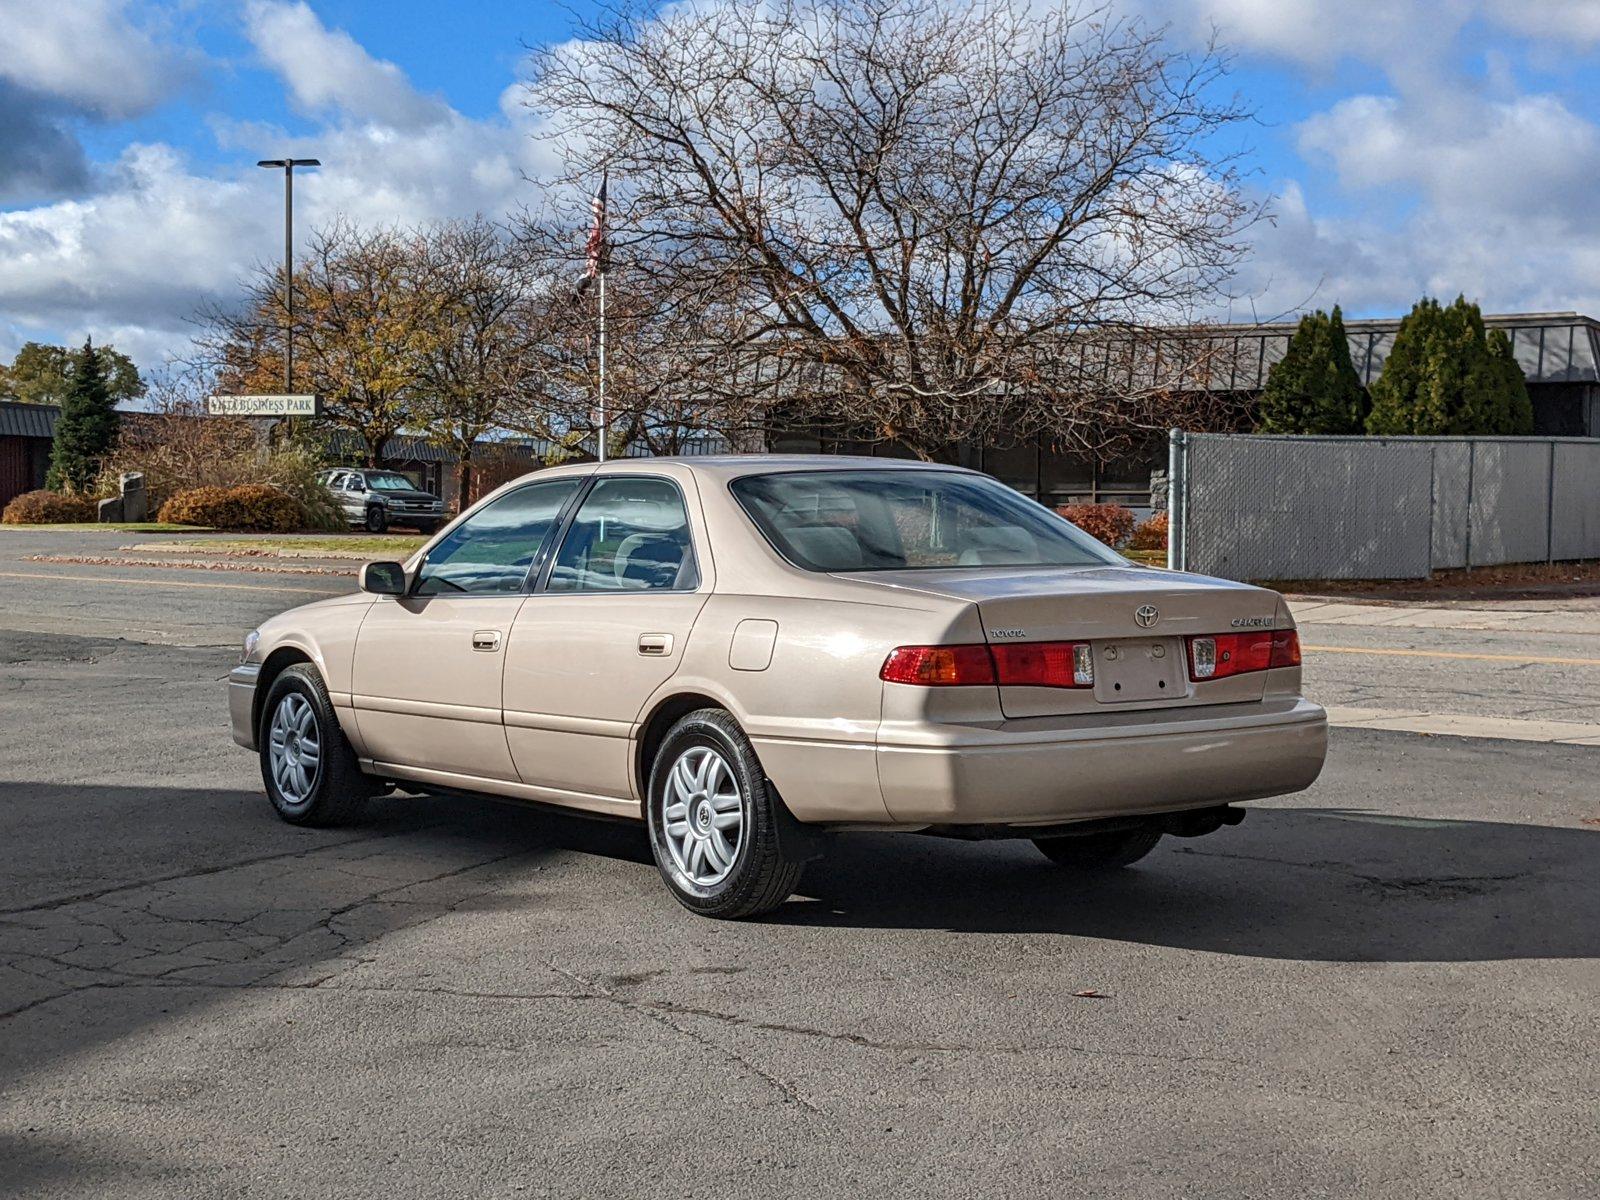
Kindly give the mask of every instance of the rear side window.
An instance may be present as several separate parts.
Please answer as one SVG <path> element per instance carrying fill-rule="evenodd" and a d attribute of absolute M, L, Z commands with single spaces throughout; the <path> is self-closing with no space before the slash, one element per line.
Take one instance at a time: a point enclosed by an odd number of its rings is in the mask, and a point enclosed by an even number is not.
<path fill-rule="evenodd" d="M 743 477 L 732 482 L 732 493 L 763 534 L 787 560 L 805 569 L 822 572 L 1018 566 L 1076 566 L 1121 563 L 1125 560 L 1054 513 L 986 476 L 934 470 L 877 470 L 770 473 Z"/>
<path fill-rule="evenodd" d="M 567 479 L 529 485 L 504 495 L 459 523 L 429 551 L 413 590 L 413 595 L 504 594 L 522 592 L 528 575 L 540 551 L 553 532 L 558 517 L 579 486 L 580 480 Z"/>
<path fill-rule="evenodd" d="M 675 483 L 660 479 L 617 476 L 599 480 L 580 505 L 558 551 L 546 588 L 553 592 L 605 592 L 694 589 L 699 583 L 683 495 Z"/>

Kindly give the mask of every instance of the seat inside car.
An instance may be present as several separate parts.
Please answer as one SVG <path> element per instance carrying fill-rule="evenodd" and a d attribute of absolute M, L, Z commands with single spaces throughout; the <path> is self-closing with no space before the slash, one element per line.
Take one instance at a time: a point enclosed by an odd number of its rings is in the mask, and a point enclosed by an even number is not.
<path fill-rule="evenodd" d="M 958 564 L 962 566 L 1025 564 L 1037 563 L 1039 555 L 1037 540 L 1025 530 L 1016 526 L 996 526 L 988 528 L 971 530 L 968 535 L 971 545 L 959 553 Z"/>
<path fill-rule="evenodd" d="M 687 577 L 693 574 L 691 561 L 686 554 L 687 546 L 682 528 L 668 532 L 642 532 L 629 535 L 618 545 L 613 562 L 613 572 L 621 589 L 678 589 L 694 586 Z"/>

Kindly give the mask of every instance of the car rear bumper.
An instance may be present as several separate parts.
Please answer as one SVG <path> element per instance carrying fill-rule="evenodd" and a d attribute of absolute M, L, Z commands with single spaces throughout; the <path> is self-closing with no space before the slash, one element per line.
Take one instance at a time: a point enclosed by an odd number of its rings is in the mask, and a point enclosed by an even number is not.
<path fill-rule="evenodd" d="M 896 824 L 1052 824 L 1116 816 L 1197 808 L 1294 792 L 1309 786 L 1321 771 L 1326 754 L 1327 724 L 1324 709 L 1301 698 L 1283 701 L 1166 711 L 1156 723 L 1130 712 L 1121 723 L 1087 726 L 1060 719 L 1031 719 L 976 726 L 927 726 L 885 731 L 878 744 L 878 771 L 885 805 Z"/>
<path fill-rule="evenodd" d="M 239 745 L 252 750 L 257 749 L 254 719 L 254 705 L 257 683 L 261 669 L 261 663 L 246 663 L 235 667 L 228 673 L 228 700 L 233 739 Z"/>

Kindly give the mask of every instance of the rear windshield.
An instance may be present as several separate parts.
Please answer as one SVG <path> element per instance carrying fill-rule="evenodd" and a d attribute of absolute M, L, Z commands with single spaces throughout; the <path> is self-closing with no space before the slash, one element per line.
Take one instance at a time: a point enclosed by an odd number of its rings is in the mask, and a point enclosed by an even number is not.
<path fill-rule="evenodd" d="M 789 561 L 805 569 L 822 572 L 1011 566 L 1075 566 L 1123 563 L 1122 558 L 1046 508 L 986 477 L 949 470 L 865 470 L 761 474 L 739 478 L 730 485 L 736 499 L 770 542 Z"/>

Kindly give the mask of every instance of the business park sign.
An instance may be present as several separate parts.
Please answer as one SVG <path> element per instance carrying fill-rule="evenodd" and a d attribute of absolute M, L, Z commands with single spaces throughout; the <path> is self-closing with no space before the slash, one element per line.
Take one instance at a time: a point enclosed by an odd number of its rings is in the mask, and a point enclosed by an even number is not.
<path fill-rule="evenodd" d="M 315 395 L 281 394 L 258 394 L 254 395 L 213 395 L 208 398 L 207 412 L 212 415 L 255 417 L 308 417 L 320 415 L 320 403 Z"/>

